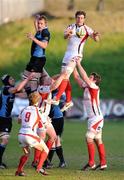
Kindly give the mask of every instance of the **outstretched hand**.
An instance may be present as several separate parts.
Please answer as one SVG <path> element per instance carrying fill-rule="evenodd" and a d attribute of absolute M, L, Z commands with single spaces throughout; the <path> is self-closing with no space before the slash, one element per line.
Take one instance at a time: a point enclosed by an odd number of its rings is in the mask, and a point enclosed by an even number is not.
<path fill-rule="evenodd" d="M 72 34 L 73 36 L 73 31 L 71 29 L 67 29 L 65 32 L 65 37 L 70 38 L 71 38 Z"/>
<path fill-rule="evenodd" d="M 34 39 L 34 35 L 31 33 L 27 33 L 27 38 L 33 40 Z"/>
<path fill-rule="evenodd" d="M 93 38 L 95 41 L 99 41 L 100 40 L 100 36 L 101 36 L 99 32 L 94 31 L 93 34 Z"/>

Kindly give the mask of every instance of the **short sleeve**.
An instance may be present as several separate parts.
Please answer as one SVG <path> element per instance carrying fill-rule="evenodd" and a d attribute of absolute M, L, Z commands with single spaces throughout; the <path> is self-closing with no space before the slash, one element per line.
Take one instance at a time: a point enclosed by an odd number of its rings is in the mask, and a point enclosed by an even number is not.
<path fill-rule="evenodd" d="M 50 38 L 50 33 L 47 28 L 42 30 L 42 34 L 43 40 L 44 40 L 49 42 Z"/>

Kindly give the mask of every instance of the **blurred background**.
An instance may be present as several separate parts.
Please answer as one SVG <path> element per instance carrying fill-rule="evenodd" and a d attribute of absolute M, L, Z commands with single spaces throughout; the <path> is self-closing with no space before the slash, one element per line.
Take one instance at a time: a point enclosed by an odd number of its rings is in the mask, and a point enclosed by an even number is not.
<path fill-rule="evenodd" d="M 88 73 L 95 71 L 102 75 L 101 92 L 101 105 L 105 118 L 109 119 L 116 118 L 123 120 L 124 116 L 124 5 L 123 0 L 62 0 L 64 1 L 58 0 L 54 1 L 50 0 L 0 0 L 0 71 L 0 76 L 7 73 L 15 77 L 18 82 L 21 78 L 20 75 L 23 71 L 30 57 L 30 50 L 31 42 L 26 37 L 26 32 L 34 32 L 33 20 L 35 15 L 39 13 L 45 14 L 48 19 L 48 26 L 51 33 L 51 39 L 48 47 L 46 51 L 47 58 L 46 69 L 51 76 L 60 72 L 61 63 L 66 47 L 66 42 L 63 37 L 63 33 L 68 24 L 75 22 L 74 15 L 77 10 L 83 10 L 87 12 L 86 24 L 95 30 L 100 32 L 101 36 L 101 42 L 96 43 L 89 39 L 84 48 L 84 59 L 83 64 Z M 72 77 L 71 80 L 73 88 L 73 95 L 74 107 L 66 113 L 66 117 L 70 118 L 75 117 L 83 120 L 86 119 L 85 109 L 83 107 L 82 92 Z M 13 110 L 13 115 L 17 115 L 22 107 L 28 104 L 27 99 L 21 100 L 17 98 Z M 2 85 L 0 81 L 0 88 Z"/>

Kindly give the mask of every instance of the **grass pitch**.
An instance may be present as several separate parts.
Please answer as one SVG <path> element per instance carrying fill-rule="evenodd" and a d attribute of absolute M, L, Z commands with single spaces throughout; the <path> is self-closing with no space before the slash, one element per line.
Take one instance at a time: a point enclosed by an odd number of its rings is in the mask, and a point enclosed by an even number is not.
<path fill-rule="evenodd" d="M 37 180 L 41 179 L 52 180 L 91 180 L 89 179 L 96 180 L 124 180 L 124 133 L 123 129 L 124 125 L 124 120 L 118 121 L 105 121 L 105 124 L 103 134 L 103 139 L 105 144 L 107 155 L 107 159 L 108 169 L 105 171 L 90 171 L 82 172 L 80 171 L 81 167 L 87 163 L 88 158 L 86 145 L 85 142 L 86 122 L 65 120 L 65 125 L 64 132 L 62 138 L 62 142 L 64 150 L 64 155 L 68 166 L 64 169 L 57 168 L 59 162 L 55 153 L 53 160 L 54 168 L 48 171 L 50 175 L 46 177 L 41 176 L 41 175 L 36 173 L 34 169 L 32 169 L 31 164 L 33 152 L 28 163 L 25 168 L 25 171 L 27 175 L 26 177 L 15 177 L 14 175 L 20 157 L 22 153 L 21 149 L 18 144 L 17 139 L 17 135 L 19 126 L 15 120 L 13 123 L 13 129 L 11 135 L 10 141 L 7 147 L 6 151 L 4 155 L 4 162 L 8 164 L 8 169 L 4 170 L 0 170 L 0 180 L 5 180 L 24 179 Z M 96 153 L 96 163 L 98 163 L 97 151 Z"/>

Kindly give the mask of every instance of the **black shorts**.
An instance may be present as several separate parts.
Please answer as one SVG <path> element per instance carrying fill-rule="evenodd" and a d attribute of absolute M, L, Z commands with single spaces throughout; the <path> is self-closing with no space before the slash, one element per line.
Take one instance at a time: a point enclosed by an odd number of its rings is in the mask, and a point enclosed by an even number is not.
<path fill-rule="evenodd" d="M 57 135 L 61 136 L 64 128 L 64 119 L 62 116 L 61 118 L 53 119 L 52 120 L 52 124 L 54 128 Z"/>
<path fill-rule="evenodd" d="M 46 57 L 39 57 L 41 58 L 36 57 L 32 56 L 34 57 L 31 57 L 30 62 L 27 64 L 26 69 L 27 71 L 32 72 L 37 72 L 41 73 L 43 71 L 43 67 L 44 67 L 46 61 Z"/>
<path fill-rule="evenodd" d="M 6 132 L 10 133 L 12 128 L 12 118 L 8 118 L 0 117 L 0 132 Z"/>

